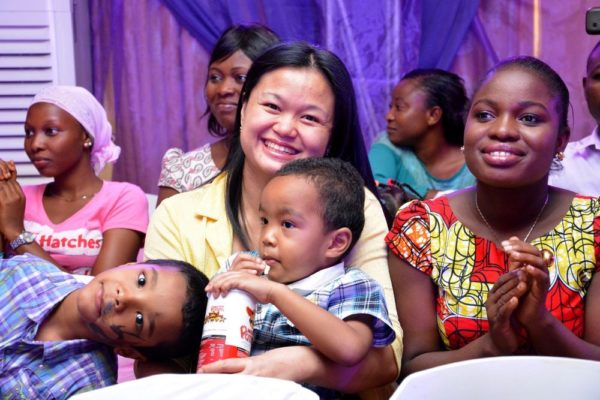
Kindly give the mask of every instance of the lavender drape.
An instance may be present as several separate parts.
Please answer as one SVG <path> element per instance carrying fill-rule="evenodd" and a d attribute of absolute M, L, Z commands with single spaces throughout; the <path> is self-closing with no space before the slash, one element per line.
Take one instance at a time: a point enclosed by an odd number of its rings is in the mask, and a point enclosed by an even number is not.
<path fill-rule="evenodd" d="M 109 110 L 119 145 L 124 149 L 114 171 L 114 179 L 134 182 L 148 192 L 155 192 L 161 157 L 168 147 L 177 147 L 190 150 L 212 140 L 206 130 L 206 119 L 202 118 L 206 105 L 203 93 L 208 54 L 221 31 L 230 24 L 259 22 L 267 24 L 285 40 L 304 39 L 329 48 L 342 58 L 353 76 L 365 139 L 368 144 L 385 125 L 385 115 L 391 90 L 404 72 L 419 66 L 448 68 L 462 75 L 470 90 L 486 70 L 500 58 L 520 54 L 533 54 L 533 0 L 518 0 L 507 2 L 468 0 L 381 0 L 374 2 L 359 0 L 264 0 L 260 1 L 228 0 L 91 0 L 91 11 L 94 63 L 94 91 Z M 567 2 L 541 2 L 541 58 L 554 66 L 565 79 L 572 92 L 576 138 L 592 129 L 581 95 L 581 77 L 584 72 L 585 56 L 596 40 L 586 35 L 582 27 L 585 8 L 592 5 L 590 0 L 574 0 Z"/>

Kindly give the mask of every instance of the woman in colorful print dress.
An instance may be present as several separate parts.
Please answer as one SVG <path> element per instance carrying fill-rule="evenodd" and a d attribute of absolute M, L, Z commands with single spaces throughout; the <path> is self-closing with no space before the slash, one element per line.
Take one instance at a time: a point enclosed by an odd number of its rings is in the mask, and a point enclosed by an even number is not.
<path fill-rule="evenodd" d="M 505 60 L 490 71 L 475 94 L 467 117 L 464 151 L 467 164 L 477 179 L 477 186 L 430 201 L 413 201 L 400 209 L 386 240 L 390 250 L 390 272 L 394 286 L 399 317 L 404 333 L 403 375 L 450 362 L 498 355 L 531 354 L 600 359 L 600 280 L 593 281 L 600 256 L 600 200 L 548 186 L 548 176 L 551 166 L 560 158 L 569 138 L 568 115 L 569 94 L 564 82 L 549 66 L 531 56 Z"/>

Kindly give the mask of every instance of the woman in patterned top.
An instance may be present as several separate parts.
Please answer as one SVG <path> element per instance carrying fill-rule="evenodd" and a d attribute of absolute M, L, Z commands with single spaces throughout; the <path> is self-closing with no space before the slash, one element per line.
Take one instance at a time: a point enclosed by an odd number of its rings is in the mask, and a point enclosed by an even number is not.
<path fill-rule="evenodd" d="M 170 148 L 163 157 L 159 182 L 157 205 L 163 200 L 176 194 L 192 190 L 211 180 L 221 171 L 229 152 L 229 144 L 235 121 L 235 114 L 241 90 L 246 78 L 247 73 L 254 60 L 268 48 L 279 42 L 278 36 L 268 28 L 260 25 L 243 26 L 237 24 L 227 29 L 218 40 L 210 56 L 207 82 L 205 88 L 205 95 L 208 105 L 205 115 L 208 115 L 208 128 L 211 135 L 220 139 L 214 143 L 205 145 L 198 149 L 185 153 L 179 148 Z"/>
<path fill-rule="evenodd" d="M 600 359 L 600 304 L 598 300 L 600 280 L 593 281 L 600 256 L 600 205 L 599 200 L 548 186 L 548 174 L 554 158 L 560 159 L 570 135 L 567 118 L 569 95 L 564 82 L 549 66 L 531 56 L 505 60 L 491 70 L 475 94 L 466 122 L 464 150 L 467 165 L 477 179 L 476 186 L 435 200 L 411 202 L 400 209 L 386 240 L 390 250 L 390 271 L 395 291 L 399 317 L 404 330 L 403 375 L 446 363 L 495 355 L 532 354 Z"/>

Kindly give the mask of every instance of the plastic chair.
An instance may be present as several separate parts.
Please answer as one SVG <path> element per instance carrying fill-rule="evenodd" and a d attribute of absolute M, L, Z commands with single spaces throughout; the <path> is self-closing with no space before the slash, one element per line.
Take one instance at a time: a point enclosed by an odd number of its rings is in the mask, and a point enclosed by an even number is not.
<path fill-rule="evenodd" d="M 73 396 L 71 400 L 111 400 L 115 399 L 174 400 L 236 400 L 240 399 L 249 400 L 261 400 L 265 399 L 282 400 L 318 400 L 317 394 L 291 381 L 246 375 L 236 374 L 161 374 L 119 384 Z"/>
<path fill-rule="evenodd" d="M 489 400 L 512 399 L 543 400 L 556 399 L 600 399 L 600 362 L 569 358 L 533 356 L 509 356 L 479 359 L 453 363 L 410 374 L 392 395 L 391 400 L 438 399 L 450 400 L 481 399 Z"/>

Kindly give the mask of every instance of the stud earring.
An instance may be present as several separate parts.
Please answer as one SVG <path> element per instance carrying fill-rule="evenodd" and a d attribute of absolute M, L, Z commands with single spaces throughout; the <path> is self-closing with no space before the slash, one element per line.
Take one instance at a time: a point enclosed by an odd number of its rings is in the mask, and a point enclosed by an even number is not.
<path fill-rule="evenodd" d="M 85 141 L 83 145 L 85 148 L 89 148 L 91 147 L 93 143 L 89 140 L 87 141 Z"/>
<path fill-rule="evenodd" d="M 564 152 L 560 151 L 557 151 L 554 157 L 557 161 L 563 161 L 565 157 L 565 156 Z"/>
<path fill-rule="evenodd" d="M 461 146 L 460 148 L 461 152 L 464 152 L 464 146 Z"/>

